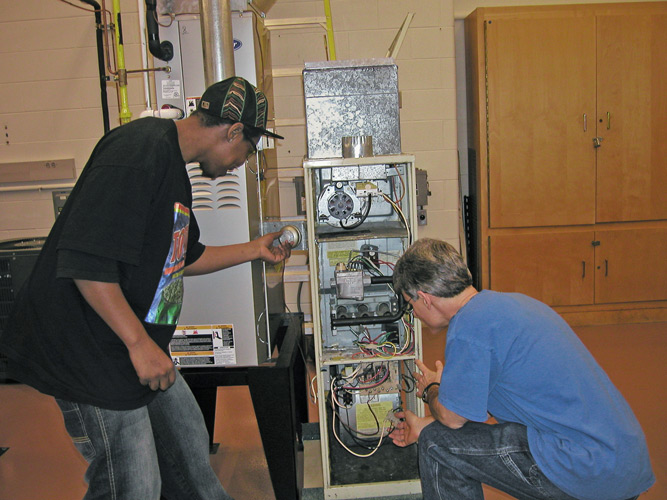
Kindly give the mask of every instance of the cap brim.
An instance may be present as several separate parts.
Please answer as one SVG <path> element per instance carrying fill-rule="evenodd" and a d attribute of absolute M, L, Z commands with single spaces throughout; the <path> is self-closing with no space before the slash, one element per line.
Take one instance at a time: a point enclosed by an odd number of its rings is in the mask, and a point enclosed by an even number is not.
<path fill-rule="evenodd" d="M 274 133 L 262 128 L 256 128 L 254 129 L 258 131 L 262 134 L 260 135 L 265 135 L 271 137 L 279 139 L 284 140 L 284 137 Z"/>

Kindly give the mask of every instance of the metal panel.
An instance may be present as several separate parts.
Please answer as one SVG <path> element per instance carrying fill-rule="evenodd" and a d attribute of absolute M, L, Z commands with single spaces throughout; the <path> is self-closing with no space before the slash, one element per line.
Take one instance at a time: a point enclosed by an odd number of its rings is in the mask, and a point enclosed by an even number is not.
<path fill-rule="evenodd" d="M 342 138 L 348 136 L 372 136 L 374 155 L 401 154 L 398 85 L 398 70 L 392 59 L 368 59 L 364 60 L 332 61 L 313 63 L 307 63 L 303 73 L 306 115 L 308 158 L 330 158 L 342 156 Z"/>
<path fill-rule="evenodd" d="M 201 333 L 205 332 L 224 331 L 226 335 L 233 332 L 233 354 L 228 348 L 224 357 L 217 357 L 226 366 L 254 366 L 268 359 L 272 350 L 268 337 L 267 308 L 282 308 L 283 298 L 279 272 L 272 266 L 264 266 L 261 261 L 243 264 L 208 275 L 185 278 L 186 293 L 179 323 L 184 327 L 189 326 Z M 212 180 L 203 177 L 197 165 L 188 165 L 195 200 L 193 209 L 201 230 L 203 243 L 213 245 L 223 245 L 248 242 L 260 235 L 260 204 L 257 174 L 248 166 L 240 168 L 224 177 Z M 161 39 L 172 41 L 176 55 L 170 63 L 173 71 L 168 75 L 161 73 L 156 75 L 158 106 L 170 104 L 190 112 L 205 89 L 201 27 L 197 16 L 184 16 L 167 28 L 161 28 Z M 237 49 L 235 53 L 237 74 L 254 84 L 256 79 L 251 13 L 246 12 L 234 16 L 232 22 Z M 179 96 L 168 89 L 180 88 Z"/>

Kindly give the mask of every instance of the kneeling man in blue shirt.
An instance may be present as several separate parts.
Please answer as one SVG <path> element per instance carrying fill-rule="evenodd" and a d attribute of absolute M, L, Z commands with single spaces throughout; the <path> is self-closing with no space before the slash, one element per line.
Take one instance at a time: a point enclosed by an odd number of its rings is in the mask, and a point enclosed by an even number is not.
<path fill-rule="evenodd" d="M 413 244 L 397 262 L 394 273 L 394 286 L 414 310 L 414 315 L 435 332 L 448 326 L 444 364 L 437 362 L 435 372 L 419 361 L 418 388 L 432 415 L 421 418 L 409 411 L 399 414 L 404 420 L 391 435 L 395 445 L 407 446 L 418 441 L 421 480 L 424 499 L 468 500 L 483 499 L 482 484 L 487 484 L 520 499 L 583 500 L 632 500 L 655 483 L 643 432 L 630 407 L 602 369 L 565 321 L 547 305 L 521 294 L 474 290 L 470 273 L 460 255 L 449 243 L 423 238 Z M 498 424 L 485 423 L 492 416 Z"/>

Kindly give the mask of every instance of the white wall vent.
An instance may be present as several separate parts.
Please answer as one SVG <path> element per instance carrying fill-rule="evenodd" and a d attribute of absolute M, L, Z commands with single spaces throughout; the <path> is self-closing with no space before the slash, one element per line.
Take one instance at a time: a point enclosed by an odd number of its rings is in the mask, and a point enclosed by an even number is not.
<path fill-rule="evenodd" d="M 204 177 L 198 164 L 189 164 L 187 167 L 190 180 L 192 185 L 193 197 L 193 210 L 197 211 L 206 210 L 224 210 L 234 209 L 239 210 L 243 208 L 245 202 L 245 198 L 242 193 L 241 180 L 236 172 L 230 172 L 225 176 L 216 181 Z"/>

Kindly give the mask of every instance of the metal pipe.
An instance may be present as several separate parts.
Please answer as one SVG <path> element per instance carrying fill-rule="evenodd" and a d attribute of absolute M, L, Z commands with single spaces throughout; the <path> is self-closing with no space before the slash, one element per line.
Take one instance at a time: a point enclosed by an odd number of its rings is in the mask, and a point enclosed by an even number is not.
<path fill-rule="evenodd" d="M 402 317 L 404 313 L 404 307 L 399 307 L 397 312 L 392 316 L 372 316 L 356 318 L 331 318 L 331 325 L 333 328 L 340 327 L 361 325 L 384 324 L 393 323 L 399 321 Z"/>
<path fill-rule="evenodd" d="M 106 85 L 108 80 L 105 69 L 104 44 L 104 27 L 102 23 L 101 8 L 99 4 L 94 0 L 79 0 L 83 3 L 86 3 L 94 8 L 95 21 L 96 27 L 96 41 L 98 65 L 100 92 L 100 96 L 103 119 L 104 134 L 106 134 L 110 129 L 108 99 Z"/>
<path fill-rule="evenodd" d="M 147 42 L 146 27 L 145 17 L 146 13 L 144 0 L 137 0 L 138 17 L 139 21 L 140 37 L 141 52 L 142 68 L 148 69 Z M 147 70 L 143 75 L 145 106 L 146 109 L 152 109 L 152 102 L 150 89 L 149 74 Z"/>
<path fill-rule="evenodd" d="M 208 86 L 236 74 L 234 60 L 233 39 L 230 0 L 199 0 L 200 8 L 200 17 L 204 62 L 204 69 L 205 85 Z"/>
<path fill-rule="evenodd" d="M 127 73 L 125 68 L 124 45 L 122 33 L 122 27 L 120 9 L 120 0 L 113 0 L 113 13 L 115 33 L 116 35 L 115 39 L 117 60 L 118 78 L 118 89 L 120 105 L 119 115 L 121 124 L 128 123 L 131 119 L 132 115 L 129 109 L 127 87 Z"/>

